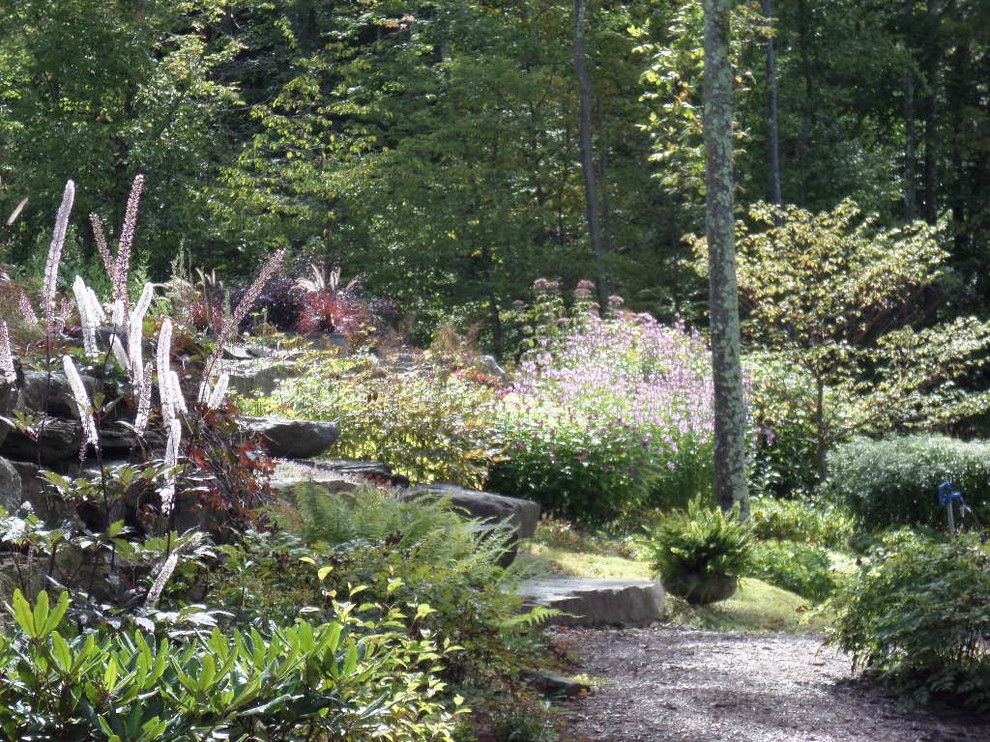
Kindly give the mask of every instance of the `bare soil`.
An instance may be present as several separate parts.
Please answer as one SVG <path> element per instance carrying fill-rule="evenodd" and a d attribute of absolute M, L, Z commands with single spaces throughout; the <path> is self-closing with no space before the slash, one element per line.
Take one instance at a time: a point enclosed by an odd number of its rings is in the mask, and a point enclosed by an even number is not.
<path fill-rule="evenodd" d="M 911 742 L 990 741 L 990 723 L 969 717 L 898 712 L 894 701 L 854 678 L 848 658 L 822 646 L 821 636 L 778 634 L 735 634 L 672 628 L 614 630 L 582 629 L 561 630 L 554 640 L 559 648 L 579 658 L 576 670 L 602 683 L 589 694 L 561 704 L 567 727 L 565 738 L 570 742 L 786 742 Z"/>

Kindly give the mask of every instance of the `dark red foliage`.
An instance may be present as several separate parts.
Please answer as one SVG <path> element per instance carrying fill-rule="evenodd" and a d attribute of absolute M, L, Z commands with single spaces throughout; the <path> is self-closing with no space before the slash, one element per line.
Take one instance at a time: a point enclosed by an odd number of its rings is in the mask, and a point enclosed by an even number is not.
<path fill-rule="evenodd" d="M 223 316 L 221 307 L 219 302 L 206 298 L 199 298 L 188 307 L 190 321 L 197 331 L 203 332 L 218 333 L 223 323 Z"/>
<path fill-rule="evenodd" d="M 368 319 L 368 311 L 366 303 L 340 292 L 324 290 L 310 293 L 305 297 L 298 319 L 297 328 L 300 332 L 308 334 L 319 333 L 336 333 L 348 335 L 358 330 Z"/>

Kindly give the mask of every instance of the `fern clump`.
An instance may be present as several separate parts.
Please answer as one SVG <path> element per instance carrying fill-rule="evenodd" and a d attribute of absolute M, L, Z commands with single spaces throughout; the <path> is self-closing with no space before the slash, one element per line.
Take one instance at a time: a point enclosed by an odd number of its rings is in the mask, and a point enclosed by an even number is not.
<path fill-rule="evenodd" d="M 707 506 L 699 496 L 688 504 L 687 509 L 673 512 L 662 521 L 652 539 L 653 565 L 665 587 L 672 593 L 695 603 L 705 603 L 728 598 L 735 590 L 736 578 L 747 571 L 751 560 L 750 529 L 738 517 L 736 512 L 726 513 L 720 509 Z"/>
<path fill-rule="evenodd" d="M 317 487 L 297 490 L 296 513 L 282 519 L 287 528 L 294 528 L 306 543 L 331 565 L 323 585 L 344 594 L 351 585 L 368 586 L 362 597 L 373 602 L 414 602 L 434 609 L 421 622 L 441 639 L 464 650 L 448 657 L 446 671 L 452 681 L 483 684 L 486 677 L 500 675 L 524 663 L 536 639 L 533 629 L 554 614 L 546 609 L 525 610 L 515 588 L 520 575 L 516 565 L 501 566 L 502 558 L 514 539 L 511 529 L 482 527 L 479 522 L 463 518 L 445 497 L 421 497 L 409 502 L 392 489 L 368 488 L 343 495 L 332 495 Z"/>

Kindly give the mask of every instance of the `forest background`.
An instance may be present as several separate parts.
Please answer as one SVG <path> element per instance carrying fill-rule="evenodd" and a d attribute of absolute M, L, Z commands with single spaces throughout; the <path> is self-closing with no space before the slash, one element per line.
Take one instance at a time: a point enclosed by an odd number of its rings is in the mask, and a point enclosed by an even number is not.
<path fill-rule="evenodd" d="M 505 349 L 503 315 L 538 277 L 597 280 L 601 294 L 622 294 L 630 308 L 703 323 L 706 282 L 688 265 L 693 249 L 683 236 L 704 231 L 704 161 L 700 115 L 702 5 L 698 0 L 497 2 L 490 0 L 0 0 L 0 259 L 27 275 L 39 275 L 53 213 L 66 178 L 78 179 L 77 210 L 119 225 L 127 187 L 136 172 L 147 176 L 140 227 L 143 269 L 152 278 L 165 278 L 175 260 L 226 274 L 249 273 L 271 250 L 287 246 L 299 261 L 339 265 L 373 296 L 384 298 L 425 337 L 443 320 L 480 328 L 482 341 L 497 353 Z M 737 180 L 739 213 L 762 199 L 822 212 L 849 198 L 889 228 L 919 219 L 936 226 L 949 266 L 922 300 L 932 322 L 990 309 L 990 274 L 984 269 L 990 239 L 990 5 L 979 0 L 869 1 L 766 0 L 735 5 L 733 34 L 736 71 Z M 96 277 L 100 265 L 89 229 L 74 228 L 80 270 Z"/>

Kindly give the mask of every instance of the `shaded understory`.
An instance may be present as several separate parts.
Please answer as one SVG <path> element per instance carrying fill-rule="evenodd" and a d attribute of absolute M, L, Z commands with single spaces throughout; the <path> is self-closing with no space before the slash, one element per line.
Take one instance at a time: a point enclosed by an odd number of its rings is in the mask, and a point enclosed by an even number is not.
<path fill-rule="evenodd" d="M 634 630 L 562 629 L 555 640 L 559 647 L 580 658 L 578 669 L 602 684 L 589 695 L 563 704 L 570 742 L 715 742 L 940 742 L 990 739 L 990 723 L 966 717 L 936 717 L 926 713 L 899 713 L 893 701 L 853 680 L 848 660 L 831 649 L 822 649 L 821 637 L 815 635 L 718 633 L 678 628 Z"/>

